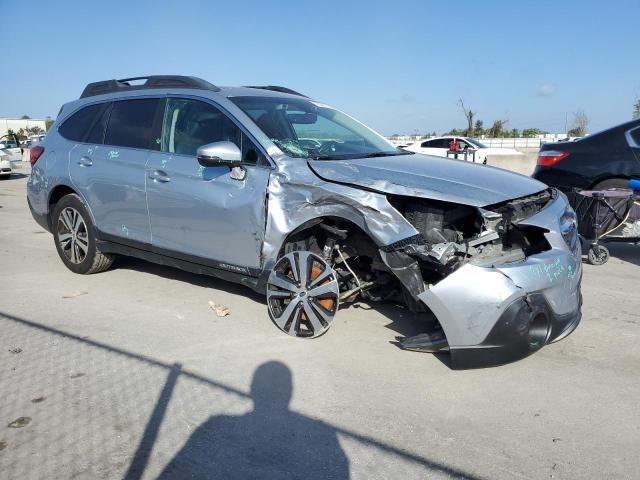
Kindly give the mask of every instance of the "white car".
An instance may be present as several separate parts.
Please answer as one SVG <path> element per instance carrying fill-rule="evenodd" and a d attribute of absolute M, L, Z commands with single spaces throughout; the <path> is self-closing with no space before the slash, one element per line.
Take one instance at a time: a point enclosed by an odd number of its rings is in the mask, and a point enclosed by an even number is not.
<path fill-rule="evenodd" d="M 13 162 L 22 160 L 22 150 L 18 142 L 17 137 L 12 137 L 6 135 L 0 138 L 0 149 L 1 155 L 6 155 L 10 158 L 8 159 Z"/>
<path fill-rule="evenodd" d="M 460 143 L 460 152 L 457 159 L 464 159 L 464 152 L 467 151 L 467 161 L 473 161 L 477 163 L 487 164 L 487 156 L 504 155 L 518 155 L 522 154 L 514 149 L 504 148 L 488 147 L 475 139 L 468 137 L 442 136 L 444 137 L 437 137 L 426 140 L 421 140 L 404 148 L 406 150 L 429 155 L 447 157 L 450 142 L 455 139 Z M 475 159 L 471 152 L 475 151 Z M 450 155 L 450 159 L 455 157 Z"/>
<path fill-rule="evenodd" d="M 3 152 L 5 151 L 0 149 L 0 179 L 4 179 L 9 178 L 12 172 L 12 166 L 9 155 Z"/>

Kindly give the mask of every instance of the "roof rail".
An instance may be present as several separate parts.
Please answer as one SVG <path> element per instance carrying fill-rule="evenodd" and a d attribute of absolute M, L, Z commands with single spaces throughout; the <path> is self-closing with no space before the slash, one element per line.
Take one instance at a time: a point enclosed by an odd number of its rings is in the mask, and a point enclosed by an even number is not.
<path fill-rule="evenodd" d="M 267 86 L 245 86 L 245 88 L 250 88 L 268 90 L 283 93 L 295 95 L 304 97 L 309 99 L 309 97 L 305 95 L 293 90 L 286 87 L 269 85 Z"/>
<path fill-rule="evenodd" d="M 203 89 L 217 91 L 221 90 L 217 86 L 197 77 L 173 75 L 157 75 L 153 76 L 137 77 L 108 80 L 90 83 L 84 89 L 80 97 L 82 98 L 121 91 L 171 87 Z M 130 81 L 147 80 L 142 84 L 131 84 Z"/>

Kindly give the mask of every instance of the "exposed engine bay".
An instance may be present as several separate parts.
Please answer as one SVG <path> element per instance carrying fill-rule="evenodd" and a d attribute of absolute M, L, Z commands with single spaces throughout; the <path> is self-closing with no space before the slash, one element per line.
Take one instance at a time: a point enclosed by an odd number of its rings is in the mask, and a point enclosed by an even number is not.
<path fill-rule="evenodd" d="M 311 251 L 322 257 L 336 272 L 341 302 L 349 302 L 359 297 L 371 301 L 391 301 L 405 304 L 411 311 L 423 311 L 427 308 L 413 297 L 434 285 L 467 263 L 479 266 L 490 266 L 520 261 L 528 256 L 551 248 L 544 236 L 545 229 L 517 224 L 522 220 L 538 212 L 552 199 L 553 190 L 545 190 L 536 194 L 483 208 L 425 199 L 390 196 L 388 201 L 419 231 L 417 235 L 386 246 L 376 246 L 362 230 L 338 219 L 327 219 L 292 236 L 282 249 L 284 254 L 296 251 Z M 407 291 L 408 281 L 399 282 L 399 277 L 411 271 L 419 277 L 420 285 L 413 284 L 414 291 Z M 403 272 L 393 270 L 394 259 L 398 261 Z"/>

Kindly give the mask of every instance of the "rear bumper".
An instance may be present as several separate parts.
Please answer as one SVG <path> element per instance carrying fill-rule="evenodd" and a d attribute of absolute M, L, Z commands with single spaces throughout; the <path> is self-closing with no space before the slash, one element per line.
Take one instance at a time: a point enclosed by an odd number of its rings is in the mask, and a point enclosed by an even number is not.
<path fill-rule="evenodd" d="M 27 197 L 28 206 L 32 216 L 34 219 L 41 227 L 50 232 L 51 231 L 48 222 L 48 216 L 45 214 L 41 214 L 35 211 L 32 206 L 29 197 Z"/>

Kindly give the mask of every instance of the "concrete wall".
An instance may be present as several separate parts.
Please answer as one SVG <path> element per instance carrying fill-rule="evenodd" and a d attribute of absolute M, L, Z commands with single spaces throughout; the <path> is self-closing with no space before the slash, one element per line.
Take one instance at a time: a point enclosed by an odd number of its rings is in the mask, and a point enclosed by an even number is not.
<path fill-rule="evenodd" d="M 507 155 L 487 156 L 487 164 L 493 166 L 516 172 L 525 175 L 530 176 L 535 168 L 537 157 L 537 152 L 529 152 L 518 155 Z"/>

